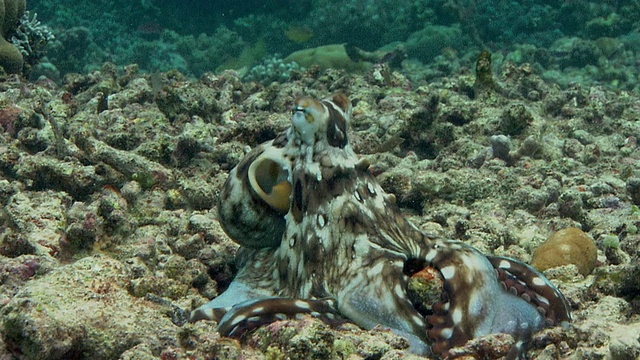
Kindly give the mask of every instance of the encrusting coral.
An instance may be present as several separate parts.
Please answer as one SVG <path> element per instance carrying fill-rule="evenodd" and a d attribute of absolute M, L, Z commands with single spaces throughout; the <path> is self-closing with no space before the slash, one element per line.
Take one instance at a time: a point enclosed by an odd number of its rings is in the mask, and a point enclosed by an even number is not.
<path fill-rule="evenodd" d="M 15 29 L 15 33 L 10 40 L 13 45 L 18 48 L 23 57 L 25 64 L 25 69 L 38 63 L 45 54 L 45 48 L 47 44 L 55 38 L 50 29 L 39 21 L 36 13 L 31 14 L 29 11 L 25 11 L 23 15 L 20 19 L 18 25 Z"/>
<path fill-rule="evenodd" d="M 26 7 L 26 0 L 0 0 L 0 36 L 0 60 L 0 64 L 4 69 L 6 73 L 20 73 L 23 65 L 23 58 L 21 53 L 17 47 L 7 41 L 6 36 L 17 27 L 19 20 L 22 16 Z"/>

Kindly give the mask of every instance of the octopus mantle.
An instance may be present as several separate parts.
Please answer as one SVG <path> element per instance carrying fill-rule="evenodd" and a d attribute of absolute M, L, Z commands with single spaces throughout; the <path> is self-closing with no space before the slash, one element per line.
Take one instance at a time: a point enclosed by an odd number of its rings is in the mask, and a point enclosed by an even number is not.
<path fill-rule="evenodd" d="M 435 354 L 446 358 L 451 347 L 464 345 L 469 339 L 495 333 L 510 333 L 517 341 L 507 357 L 516 358 L 521 356 L 531 335 L 545 326 L 570 321 L 570 311 L 566 299 L 544 276 L 529 266 L 513 259 L 485 255 L 461 242 L 436 238 L 422 232 L 404 218 L 395 204 L 394 196 L 385 193 L 369 170 L 369 164 L 357 157 L 348 141 L 347 130 L 351 112 L 351 103 L 343 94 L 323 101 L 307 98 L 296 99 L 292 111 L 292 126 L 273 140 L 256 147 L 232 170 L 221 194 L 218 208 L 221 222 L 228 235 L 242 246 L 238 254 L 239 272 L 227 290 L 215 299 L 192 312 L 190 320 L 210 319 L 218 322 L 218 330 L 222 335 L 235 336 L 265 323 L 306 314 L 328 321 L 343 317 L 367 329 L 380 325 L 408 339 L 411 351 L 420 354 Z M 442 301 L 433 305 L 433 312 L 425 317 L 416 310 L 407 296 L 407 286 L 410 276 L 405 265 L 409 261 L 437 269 L 444 280 Z"/>

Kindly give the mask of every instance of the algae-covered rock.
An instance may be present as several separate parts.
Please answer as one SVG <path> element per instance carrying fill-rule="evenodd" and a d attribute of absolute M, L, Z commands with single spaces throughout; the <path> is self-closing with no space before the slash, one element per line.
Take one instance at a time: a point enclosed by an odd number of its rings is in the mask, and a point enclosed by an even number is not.
<path fill-rule="evenodd" d="M 310 317 L 303 317 L 298 320 L 289 320 L 277 321 L 259 328 L 248 337 L 244 349 L 255 349 L 261 351 L 266 359 L 393 359 L 425 359 L 409 353 L 409 342 L 403 338 L 382 327 L 377 327 L 371 330 L 364 330 L 349 322 L 331 327 L 317 319 Z"/>
<path fill-rule="evenodd" d="M 426 267 L 412 275 L 407 287 L 409 299 L 415 304 L 419 304 L 422 309 L 431 310 L 433 304 L 441 301 L 441 297 L 443 286 L 443 280 L 439 272 L 434 268 L 430 267 Z"/>
<path fill-rule="evenodd" d="M 363 62 L 354 62 L 348 55 L 345 46 L 342 44 L 333 44 L 297 51 L 291 54 L 284 59 L 284 62 L 295 62 L 303 67 L 309 68 L 313 66 L 318 66 L 322 69 L 327 69 L 332 68 L 337 69 L 341 69 L 349 71 L 363 71 L 369 68 L 371 65 Z"/>
<path fill-rule="evenodd" d="M 126 291 L 131 275 L 127 267 L 119 261 L 103 256 L 95 256 L 80 260 L 73 264 L 59 268 L 40 278 L 29 282 L 2 310 L 2 319 L 0 331 L 6 344 L 12 348 L 20 349 L 24 358 L 35 359 L 68 359 L 72 358 L 113 359 L 138 344 L 145 343 L 158 353 L 165 346 L 178 346 L 171 340 L 176 338 L 177 328 L 163 313 L 156 304 L 133 297 Z"/>
<path fill-rule="evenodd" d="M 452 26 L 428 25 L 410 35 L 405 44 L 409 56 L 414 57 L 426 62 L 432 61 L 436 56 L 442 53 L 442 50 L 448 47 L 454 48 L 458 46 L 462 43 L 462 30 L 458 27 Z"/>
<path fill-rule="evenodd" d="M 65 227 L 67 219 L 65 212 L 67 204 L 71 201 L 70 197 L 64 193 L 51 191 L 45 192 L 37 192 L 23 191 L 12 196 L 4 208 L 6 218 L 12 225 L 7 232 L 10 234 L 15 233 L 20 240 L 13 239 L 23 244 L 18 246 L 22 250 L 16 251 L 9 251 L 9 255 L 12 253 L 16 255 L 28 253 L 33 253 L 48 258 L 55 255 L 59 252 L 60 238 L 60 229 Z M 3 238 L 3 248 L 7 250 L 7 241 L 13 241 L 11 236 Z"/>
<path fill-rule="evenodd" d="M 584 276 L 589 275 L 595 267 L 597 256 L 597 250 L 594 242 L 588 235 L 578 228 L 565 228 L 553 234 L 535 250 L 531 265 L 541 271 L 560 266 L 572 264 L 576 265 L 580 273 Z"/>
<path fill-rule="evenodd" d="M 613 327 L 611 334 L 611 340 L 609 346 L 612 359 L 617 360 L 636 359 L 640 358 L 640 342 L 639 338 L 640 330 L 640 323 L 634 323 L 632 324 L 623 324 Z"/>
<path fill-rule="evenodd" d="M 632 177 L 634 178 L 631 178 L 627 179 L 627 186 L 626 184 L 627 193 L 633 203 L 637 205 L 640 205 L 640 178 Z"/>
<path fill-rule="evenodd" d="M 17 47 L 7 41 L 6 36 L 17 27 L 19 19 L 21 18 L 25 10 L 26 4 L 26 0 L 0 0 L 0 66 L 4 68 L 5 72 L 14 74 L 22 72 L 23 62 L 23 56 Z"/>
<path fill-rule="evenodd" d="M 533 121 L 533 117 L 528 109 L 522 103 L 515 103 L 510 106 L 506 107 L 503 111 L 500 118 L 500 129 L 504 134 L 511 135 L 518 135 L 525 131 L 530 126 Z"/>
<path fill-rule="evenodd" d="M 255 332 L 249 341 L 250 346 L 264 350 L 267 354 L 276 355 L 275 358 L 301 359 L 329 359 L 335 356 L 334 344 L 335 336 L 324 323 L 311 318 L 305 318 L 300 321 L 283 321 L 275 322 L 260 329 Z"/>
<path fill-rule="evenodd" d="M 179 120 L 186 121 L 192 116 L 196 115 L 206 119 L 216 119 L 220 112 L 220 108 L 215 98 L 217 94 L 214 90 L 205 86 L 188 86 L 182 87 L 176 86 L 160 93 L 156 98 L 156 103 L 159 109 L 164 113 L 166 117 L 173 121 Z"/>

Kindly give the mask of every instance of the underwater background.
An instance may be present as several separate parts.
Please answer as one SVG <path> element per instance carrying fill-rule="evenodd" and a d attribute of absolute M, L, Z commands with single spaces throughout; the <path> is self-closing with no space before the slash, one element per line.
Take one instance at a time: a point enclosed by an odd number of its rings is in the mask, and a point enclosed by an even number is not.
<path fill-rule="evenodd" d="M 349 322 L 332 327 L 313 317 L 276 321 L 248 333 L 241 341 L 220 336 L 212 321 L 186 322 L 189 313 L 224 292 L 238 272 L 238 246 L 223 230 L 217 213 L 220 191 L 232 170 L 249 151 L 290 129 L 293 100 L 301 95 L 321 99 L 341 91 L 354 105 L 347 139 L 387 194 L 393 194 L 403 215 L 421 230 L 440 238 L 461 240 L 487 254 L 510 257 L 535 266 L 566 296 L 574 319 L 564 327 L 549 327 L 533 335 L 528 354 L 529 359 L 616 360 L 640 359 L 640 1 L 342 0 L 221 1 L 169 0 L 27 0 L 25 16 L 5 11 L 0 48 L 0 221 L 0 359 L 387 359 L 425 359 L 409 352 L 409 341 L 382 328 L 365 330 Z M 450 359 L 503 359 L 515 342 L 512 337 L 491 334 L 450 350 Z M 24 6 L 24 0 L 0 0 L 7 10 Z M 442 285 L 427 283 L 440 300 Z M 433 305 L 433 298 L 418 299 L 423 308 Z"/>
<path fill-rule="evenodd" d="M 187 75 L 198 77 L 208 70 L 236 69 L 244 76 L 262 81 L 274 79 L 286 80 L 292 59 L 298 60 L 298 66 L 307 67 L 315 62 L 336 67 L 351 68 L 358 55 L 347 56 L 344 50 L 321 51 L 317 54 L 286 58 L 293 52 L 333 44 L 342 44 L 369 52 L 380 50 L 388 53 L 401 47 L 403 59 L 396 59 L 393 65 L 414 80 L 426 80 L 471 67 L 480 50 L 489 50 L 497 67 L 506 59 L 518 64 L 528 62 L 546 80 L 552 80 L 565 86 L 573 82 L 588 84 L 596 83 L 617 89 L 637 90 L 638 50 L 640 46 L 640 4 L 635 1 L 578 1 L 402 0 L 349 0 L 341 2 L 321 0 L 283 1 L 94 1 L 70 0 L 63 3 L 44 0 L 30 0 L 27 8 L 49 27 L 56 39 L 49 45 L 47 57 L 49 64 L 38 71 L 58 80 L 67 72 L 85 72 L 97 69 L 107 60 L 119 66 L 135 63 L 148 73 L 176 69 Z"/>

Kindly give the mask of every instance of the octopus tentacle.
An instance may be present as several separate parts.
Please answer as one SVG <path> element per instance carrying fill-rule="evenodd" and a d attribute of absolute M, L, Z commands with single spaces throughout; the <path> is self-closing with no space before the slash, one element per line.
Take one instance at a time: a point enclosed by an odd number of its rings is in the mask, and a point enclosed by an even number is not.
<path fill-rule="evenodd" d="M 273 297 L 275 298 L 257 299 L 239 303 L 226 313 L 224 317 L 219 320 L 218 327 L 218 331 L 222 336 L 236 337 L 240 337 L 245 333 L 262 325 L 268 324 L 276 321 L 290 319 L 298 319 L 305 315 L 317 318 L 327 323 L 335 323 L 342 319 L 335 306 L 335 301 L 331 299 L 305 300 L 299 299 L 281 298 Z"/>
<path fill-rule="evenodd" d="M 445 358 L 450 348 L 464 345 L 469 339 L 496 333 L 508 333 L 514 336 L 516 343 L 511 356 L 516 359 L 525 351 L 532 334 L 544 327 L 545 321 L 534 305 L 503 288 L 498 279 L 492 263 L 476 249 L 460 242 L 450 241 L 436 241 L 425 259 L 440 271 L 444 280 L 445 301 L 434 305 L 434 314 L 427 319 L 432 328 L 427 332 L 434 341 L 432 351 Z"/>
<path fill-rule="evenodd" d="M 193 322 L 201 320 L 210 320 L 218 322 L 235 306 L 241 303 L 246 303 L 258 299 L 277 297 L 279 295 L 273 290 L 277 287 L 276 282 L 272 275 L 275 265 L 274 253 L 267 248 L 261 249 L 256 249 L 240 248 L 236 257 L 236 265 L 240 270 L 229 286 L 224 292 L 207 303 L 192 311 L 189 318 L 189 322 Z"/>
<path fill-rule="evenodd" d="M 399 262 L 397 267 L 384 267 L 388 259 L 381 258 L 376 261 L 372 262 L 370 267 L 360 272 L 354 282 L 342 289 L 338 290 L 337 295 L 340 300 L 338 304 L 338 311 L 349 319 L 365 329 L 371 329 L 377 326 L 389 329 L 396 334 L 409 340 L 410 348 L 417 353 L 428 353 L 428 339 L 426 335 L 426 322 L 422 315 L 414 308 L 406 292 L 408 277 L 402 273 L 403 262 Z M 369 285 L 365 287 L 357 286 L 359 282 Z"/>
<path fill-rule="evenodd" d="M 570 306 L 567 300 L 562 294 L 547 278 L 534 268 L 520 261 L 506 257 L 496 256 L 486 256 L 497 272 L 498 280 L 503 284 L 504 288 L 532 303 L 545 318 L 547 325 L 562 325 L 571 321 Z"/>

